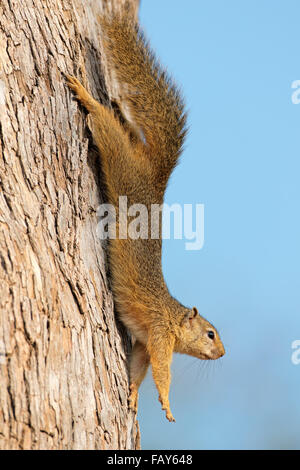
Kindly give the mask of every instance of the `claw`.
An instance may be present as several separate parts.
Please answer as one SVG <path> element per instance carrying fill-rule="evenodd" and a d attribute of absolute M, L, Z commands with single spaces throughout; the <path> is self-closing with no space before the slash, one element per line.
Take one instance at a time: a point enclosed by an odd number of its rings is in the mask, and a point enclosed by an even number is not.
<path fill-rule="evenodd" d="M 166 411 L 166 418 L 167 418 L 169 422 L 176 422 L 176 421 L 171 412 L 170 411 Z"/>
<path fill-rule="evenodd" d="M 76 78 L 72 76 L 68 75 L 66 75 L 67 80 L 67 84 L 70 88 L 74 89 L 80 85 L 80 84 Z"/>
<path fill-rule="evenodd" d="M 163 409 L 166 413 L 166 417 L 169 421 L 170 422 L 175 422 L 175 418 L 174 418 L 170 409 L 169 403 L 164 403 L 160 395 L 158 399 L 162 405 L 162 411 Z"/>
<path fill-rule="evenodd" d="M 95 112 L 96 109 L 100 106 L 98 102 L 93 99 L 93 98 L 88 92 L 78 79 L 72 76 L 68 75 L 66 75 L 66 81 L 67 85 L 74 93 L 76 98 L 81 104 L 89 113 L 91 112 Z"/>

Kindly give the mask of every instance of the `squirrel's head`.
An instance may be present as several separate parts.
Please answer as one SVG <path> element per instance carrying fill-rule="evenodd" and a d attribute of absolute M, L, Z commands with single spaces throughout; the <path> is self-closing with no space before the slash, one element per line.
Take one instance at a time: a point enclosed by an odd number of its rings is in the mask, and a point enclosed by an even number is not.
<path fill-rule="evenodd" d="M 194 307 L 186 312 L 181 322 L 179 334 L 177 340 L 177 351 L 186 354 L 202 359 L 207 360 L 217 359 L 221 357 L 225 354 L 225 350 L 223 344 L 217 331 L 207 320 L 200 316 L 195 306 Z"/>

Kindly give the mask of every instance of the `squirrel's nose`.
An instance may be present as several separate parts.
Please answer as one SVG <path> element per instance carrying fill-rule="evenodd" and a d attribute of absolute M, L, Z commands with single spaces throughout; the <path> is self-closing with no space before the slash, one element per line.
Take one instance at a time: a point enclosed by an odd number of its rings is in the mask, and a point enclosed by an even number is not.
<path fill-rule="evenodd" d="M 215 347 L 215 352 L 214 350 L 217 359 L 223 357 L 225 353 L 225 349 L 222 343 L 216 348 Z"/>
<path fill-rule="evenodd" d="M 217 359 L 221 358 L 225 354 L 225 350 L 223 345 L 216 347 L 212 350 L 212 358 L 216 360 Z"/>

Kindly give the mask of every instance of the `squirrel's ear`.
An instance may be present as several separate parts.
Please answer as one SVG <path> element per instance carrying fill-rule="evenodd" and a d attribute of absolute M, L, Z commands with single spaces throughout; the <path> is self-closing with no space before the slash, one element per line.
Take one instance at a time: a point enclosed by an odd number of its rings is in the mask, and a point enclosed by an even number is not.
<path fill-rule="evenodd" d="M 181 326 L 185 326 L 183 325 L 190 327 L 192 323 L 194 318 L 198 315 L 198 311 L 197 311 L 196 307 L 193 307 L 193 309 L 187 312 L 181 322 Z"/>

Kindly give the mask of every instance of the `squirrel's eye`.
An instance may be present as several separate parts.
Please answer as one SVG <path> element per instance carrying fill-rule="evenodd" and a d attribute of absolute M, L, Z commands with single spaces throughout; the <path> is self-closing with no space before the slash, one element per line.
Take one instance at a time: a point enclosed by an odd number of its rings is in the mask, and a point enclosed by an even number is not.
<path fill-rule="evenodd" d="M 209 338 L 213 340 L 215 336 L 214 332 L 210 330 L 207 334 Z"/>

